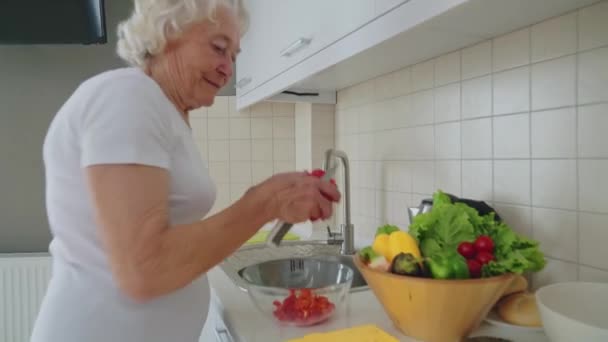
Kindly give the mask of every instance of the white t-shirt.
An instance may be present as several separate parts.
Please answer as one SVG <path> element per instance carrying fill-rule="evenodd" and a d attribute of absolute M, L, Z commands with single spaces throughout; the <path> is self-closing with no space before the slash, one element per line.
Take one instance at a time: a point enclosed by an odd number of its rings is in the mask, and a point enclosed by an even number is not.
<path fill-rule="evenodd" d="M 138 342 L 197 341 L 206 319 L 210 297 L 208 281 L 204 275 L 180 290 L 145 303 L 136 303 L 118 289 L 109 268 L 108 257 L 101 243 L 83 168 L 93 164 L 132 163 L 155 166 L 167 169 L 170 174 L 170 221 L 171 225 L 195 222 L 203 218 L 211 208 L 215 199 L 216 189 L 210 178 L 207 166 L 200 156 L 189 127 L 155 82 L 138 68 L 124 68 L 103 73 L 84 82 L 64 105 L 51 123 L 44 144 L 47 211 L 53 237 L 50 248 L 53 259 L 53 274 L 32 335 L 32 342 Z"/>

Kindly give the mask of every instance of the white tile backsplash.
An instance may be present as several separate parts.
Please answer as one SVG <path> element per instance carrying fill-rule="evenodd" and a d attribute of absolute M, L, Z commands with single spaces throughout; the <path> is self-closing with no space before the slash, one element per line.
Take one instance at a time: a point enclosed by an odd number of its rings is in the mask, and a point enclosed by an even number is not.
<path fill-rule="evenodd" d="M 230 139 L 251 139 L 251 120 L 248 118 L 230 118 Z"/>
<path fill-rule="evenodd" d="M 608 45 L 608 19 L 608 2 L 603 1 L 593 6 L 587 7 L 579 11 L 578 15 L 579 29 L 579 50 L 585 50 L 602 46 Z"/>
<path fill-rule="evenodd" d="M 606 193 L 608 193 L 608 160 L 579 160 L 579 168 L 578 177 L 580 209 L 586 211 L 598 212 L 603 213 L 608 213 L 608 200 L 606 200 Z"/>
<path fill-rule="evenodd" d="M 494 158 L 500 159 L 523 158 L 529 158 L 530 154 L 530 141 L 529 132 L 530 114 L 521 114 L 497 117 L 494 118 L 493 130 Z"/>
<path fill-rule="evenodd" d="M 251 145 L 252 160 L 257 161 L 273 161 L 273 143 L 272 139 L 260 139 L 258 140 L 252 140 Z"/>
<path fill-rule="evenodd" d="M 230 140 L 230 161 L 251 161 L 252 157 L 251 148 L 251 140 Z"/>
<path fill-rule="evenodd" d="M 577 210 L 577 164 L 576 160 L 533 160 L 532 165 L 532 202 L 533 206 Z"/>
<path fill-rule="evenodd" d="M 220 118 L 210 117 L 208 120 L 208 129 L 207 136 L 209 140 L 224 140 L 230 138 L 230 122 L 228 118 Z"/>
<path fill-rule="evenodd" d="M 435 79 L 435 86 L 441 86 L 450 83 L 456 82 L 460 80 L 461 68 L 461 61 L 460 50 L 452 53 L 447 54 L 440 57 L 435 60 L 435 69 L 434 73 Z"/>
<path fill-rule="evenodd" d="M 578 140 L 579 156 L 583 158 L 608 158 L 608 104 L 600 104 L 596 105 L 584 106 L 579 108 L 578 123 Z"/>
<path fill-rule="evenodd" d="M 532 237 L 532 208 L 525 206 L 509 205 L 497 203 L 494 207 L 501 218 L 505 223 L 515 231 L 520 234 L 530 237 Z"/>
<path fill-rule="evenodd" d="M 223 162 L 209 162 L 209 169 L 210 175 L 214 182 L 219 183 L 229 183 L 230 179 L 229 174 L 230 166 L 229 162 Z"/>
<path fill-rule="evenodd" d="M 533 238 L 538 240 L 542 246 L 541 249 L 545 255 L 567 261 L 577 262 L 578 258 L 578 219 L 576 211 L 567 211 L 551 209 L 537 208 L 533 208 Z"/>
<path fill-rule="evenodd" d="M 531 290 L 534 290 L 546 285 L 561 282 L 576 281 L 578 278 L 578 264 L 567 262 L 555 259 L 548 258 L 545 268 L 541 271 L 533 275 L 533 281 Z"/>
<path fill-rule="evenodd" d="M 295 161 L 295 144 L 294 140 L 282 139 L 275 139 L 273 143 L 273 159 L 276 161 Z"/>
<path fill-rule="evenodd" d="M 606 271 L 594 268 L 583 266 L 579 266 L 579 280 L 586 282 L 599 282 L 608 283 L 608 271 Z"/>
<path fill-rule="evenodd" d="M 579 103 L 581 104 L 602 101 L 608 101 L 608 47 L 582 53 L 579 55 L 578 74 L 578 83 Z"/>
<path fill-rule="evenodd" d="M 492 77 L 489 76 L 482 77 L 463 81 L 462 86 L 462 119 L 489 116 L 492 114 Z"/>
<path fill-rule="evenodd" d="M 489 40 L 464 49 L 463 49 L 461 54 L 462 70 L 462 79 L 464 80 L 475 77 L 486 75 L 492 72 L 492 41 Z"/>
<path fill-rule="evenodd" d="M 563 56 L 575 53 L 577 49 L 577 13 L 573 12 L 562 16 L 545 21 L 536 25 L 532 26 L 531 31 L 532 62 L 536 62 L 544 60 Z"/>
<path fill-rule="evenodd" d="M 437 125 L 435 128 L 435 144 L 436 150 L 435 157 L 438 159 L 461 159 L 461 125 L 459 121 L 454 123 L 448 123 Z"/>
<path fill-rule="evenodd" d="M 530 109 L 530 68 L 527 66 L 494 74 L 493 82 L 493 105 L 495 115 L 513 113 L 527 111 Z"/>
<path fill-rule="evenodd" d="M 230 140 L 212 140 L 208 141 L 208 145 L 209 155 L 208 159 L 211 161 L 229 161 L 230 145 Z"/>
<path fill-rule="evenodd" d="M 492 162 L 491 160 L 462 160 L 462 196 L 466 198 L 472 198 L 492 202 L 493 190 L 492 177 L 493 173 Z"/>
<path fill-rule="evenodd" d="M 566 106 L 570 106 L 575 104 L 576 83 L 576 60 L 575 56 L 569 56 L 532 65 L 532 110 L 538 110 Z"/>
<path fill-rule="evenodd" d="M 488 159 L 492 158 L 492 119 L 488 118 L 483 119 L 469 120 L 461 122 L 462 130 L 462 159 Z"/>
<path fill-rule="evenodd" d="M 295 104 L 293 103 L 274 102 L 273 104 L 272 102 L 272 112 L 274 117 L 293 117 L 295 113 Z"/>
<path fill-rule="evenodd" d="M 435 190 L 434 183 L 435 185 L 435 167 L 434 162 L 430 161 L 419 161 L 417 162 L 413 162 L 412 170 L 413 180 L 413 192 L 420 194 L 432 194 Z"/>
<path fill-rule="evenodd" d="M 531 199 L 531 181 L 530 176 L 531 164 L 529 160 L 494 160 L 494 200 L 498 202 L 525 205 L 530 205 Z"/>
<path fill-rule="evenodd" d="M 294 118 L 282 117 L 277 117 L 273 119 L 273 138 L 278 139 L 295 139 L 295 123 Z"/>
<path fill-rule="evenodd" d="M 411 110 L 407 114 L 407 119 L 410 126 L 415 126 L 420 125 L 429 124 L 433 123 L 434 119 L 434 94 L 433 90 L 428 90 L 424 91 L 415 93 L 410 96 L 411 106 Z"/>
<path fill-rule="evenodd" d="M 576 110 L 574 107 L 544 111 L 532 113 L 531 122 L 531 145 L 533 158 L 575 158 L 577 153 Z"/>
<path fill-rule="evenodd" d="M 435 60 L 430 60 L 412 66 L 411 79 L 412 91 L 416 91 L 428 89 L 432 88 L 434 84 L 434 68 Z"/>
<path fill-rule="evenodd" d="M 217 186 L 217 197 L 211 213 L 215 213 L 225 208 L 240 197 L 252 184 L 256 184 L 272 176 L 276 170 L 285 171 L 295 171 L 295 149 L 294 104 L 262 102 L 241 111 L 237 111 L 235 97 L 217 97 L 213 107 L 201 108 L 191 112 L 191 123 L 193 136 L 197 141 L 203 159 L 208 162 L 210 175 Z M 275 144 L 280 146 L 277 152 L 277 157 L 285 160 L 281 161 L 275 159 Z M 334 126 L 332 120 L 330 127 L 332 137 Z M 333 117 L 333 110 L 328 116 Z"/>
<path fill-rule="evenodd" d="M 269 139 L 273 138 L 273 118 L 251 118 L 251 135 L 253 139 Z"/>
<path fill-rule="evenodd" d="M 603 269 L 608 271 L 608 249 L 605 245 L 608 240 L 608 215 L 584 213 L 580 213 L 580 249 L 579 253 L 580 263 L 590 266 Z"/>
<path fill-rule="evenodd" d="M 604 199 L 608 190 L 608 31 L 604 13 L 608 7 L 608 0 L 604 0 L 593 6 L 568 13 L 458 51 L 451 52 L 339 91 L 335 127 L 337 147 L 348 153 L 359 179 L 352 197 L 361 210 L 352 213 L 360 235 L 372 239 L 377 223 L 407 223 L 405 205 L 418 205 L 421 199 L 428 198 L 439 188 L 455 194 L 488 202 L 515 231 L 538 240 L 549 261 L 547 268 L 534 276 L 534 287 L 562 280 L 608 279 L 607 250 L 602 244 L 608 239 L 608 202 Z"/>
<path fill-rule="evenodd" d="M 528 64 L 530 60 L 530 28 L 519 30 L 494 39 L 493 46 L 493 69 L 495 72 Z"/>
<path fill-rule="evenodd" d="M 435 164 L 435 189 L 439 189 L 457 196 L 461 196 L 462 189 L 461 188 L 461 160 L 453 161 L 437 161 Z"/>
<path fill-rule="evenodd" d="M 458 83 L 453 84 L 436 88 L 435 95 L 435 122 L 437 123 L 449 121 L 455 121 L 460 120 L 461 99 L 460 88 L 460 84 Z"/>

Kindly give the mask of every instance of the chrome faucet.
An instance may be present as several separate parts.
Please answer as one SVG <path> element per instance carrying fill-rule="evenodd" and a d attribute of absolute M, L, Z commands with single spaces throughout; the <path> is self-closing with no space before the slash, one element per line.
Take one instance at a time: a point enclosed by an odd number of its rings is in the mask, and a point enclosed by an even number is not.
<path fill-rule="evenodd" d="M 334 149 L 330 149 L 325 152 L 325 159 L 323 168 L 326 172 L 331 166 L 332 158 L 337 158 L 341 160 L 344 167 L 344 186 L 343 190 L 344 198 L 344 217 L 345 223 L 340 225 L 341 231 L 338 233 L 332 233 L 328 228 L 329 239 L 330 243 L 337 243 L 341 242 L 341 254 L 350 255 L 355 254 L 356 252 L 354 244 L 354 226 L 351 221 L 350 194 L 350 170 L 348 157 L 345 152 Z"/>

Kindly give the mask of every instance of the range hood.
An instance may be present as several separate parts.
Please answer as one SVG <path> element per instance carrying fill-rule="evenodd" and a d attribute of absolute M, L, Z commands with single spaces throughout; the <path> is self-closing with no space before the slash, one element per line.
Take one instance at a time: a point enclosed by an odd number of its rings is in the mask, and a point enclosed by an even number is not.
<path fill-rule="evenodd" d="M 22 45 L 37 44 L 104 44 L 108 41 L 105 24 L 105 13 L 104 0 L 0 0 L 0 44 L 18 44 Z"/>

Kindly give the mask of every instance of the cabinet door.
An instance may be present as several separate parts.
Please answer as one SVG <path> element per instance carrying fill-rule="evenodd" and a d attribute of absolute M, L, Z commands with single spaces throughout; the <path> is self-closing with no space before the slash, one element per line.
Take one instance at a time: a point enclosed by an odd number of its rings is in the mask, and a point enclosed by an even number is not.
<path fill-rule="evenodd" d="M 381 15 L 404 3 L 408 1 L 409 0 L 375 0 L 375 15 L 376 17 Z"/>
<path fill-rule="evenodd" d="M 326 1 L 326 13 L 323 18 L 323 23 L 329 33 L 329 39 L 328 44 L 331 44 L 365 25 L 375 17 L 375 6 L 374 1 L 366 0 L 334 0 L 330 1 Z"/>
<path fill-rule="evenodd" d="M 326 35 L 322 28 L 322 24 L 323 10 L 326 2 L 332 2 L 325 0 L 270 0 L 274 2 L 272 20 L 274 29 L 271 38 L 273 42 L 271 59 L 275 68 L 272 76 L 274 76 L 303 60 L 320 49 L 324 42 Z"/>
<path fill-rule="evenodd" d="M 238 56 L 236 64 L 236 84 L 237 96 L 246 93 L 268 79 L 267 75 L 272 72 L 272 67 L 269 63 L 265 63 L 268 58 L 271 49 L 272 39 L 272 22 L 268 20 L 270 15 L 269 10 L 272 6 L 274 0 L 245 0 L 245 5 L 248 9 L 250 14 L 250 24 L 249 29 L 241 40 L 241 54 Z"/>

